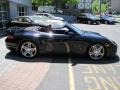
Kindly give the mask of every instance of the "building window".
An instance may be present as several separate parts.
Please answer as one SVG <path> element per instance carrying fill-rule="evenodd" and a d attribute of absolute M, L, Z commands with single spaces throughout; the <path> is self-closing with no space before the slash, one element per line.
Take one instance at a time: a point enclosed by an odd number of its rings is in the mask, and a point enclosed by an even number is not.
<path fill-rule="evenodd" d="M 28 15 L 28 12 L 27 7 L 20 5 L 19 5 L 17 9 L 18 13 L 18 16 L 23 16 Z"/>
<path fill-rule="evenodd" d="M 5 27 L 6 23 L 8 20 L 8 4 L 6 3 L 0 3 L 0 29 L 6 28 Z"/>
<path fill-rule="evenodd" d="M 38 11 L 38 6 L 36 4 L 32 3 L 32 10 L 34 11 Z"/>
<path fill-rule="evenodd" d="M 81 0 L 79 4 L 78 5 L 79 10 L 80 9 L 85 9 L 83 10 L 90 9 L 91 9 L 92 5 L 92 0 Z"/>

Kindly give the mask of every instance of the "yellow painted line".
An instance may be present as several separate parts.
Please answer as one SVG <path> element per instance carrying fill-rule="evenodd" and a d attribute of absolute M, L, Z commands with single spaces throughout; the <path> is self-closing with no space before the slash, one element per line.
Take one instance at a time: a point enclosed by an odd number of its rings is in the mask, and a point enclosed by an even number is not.
<path fill-rule="evenodd" d="M 68 59 L 69 63 L 68 65 L 69 69 L 69 77 L 70 83 L 69 81 L 70 85 L 70 90 L 75 90 L 75 86 L 74 77 L 73 70 L 71 62 L 71 58 Z"/>
<path fill-rule="evenodd" d="M 71 58 L 69 56 L 68 60 L 68 64 L 69 72 L 69 82 L 70 90 L 75 90 L 75 86 L 74 77 L 73 71 Z M 66 50 L 67 48 L 67 53 L 71 52 L 70 51 L 70 48 L 68 44 L 66 43 L 68 42 L 65 42 Z"/>

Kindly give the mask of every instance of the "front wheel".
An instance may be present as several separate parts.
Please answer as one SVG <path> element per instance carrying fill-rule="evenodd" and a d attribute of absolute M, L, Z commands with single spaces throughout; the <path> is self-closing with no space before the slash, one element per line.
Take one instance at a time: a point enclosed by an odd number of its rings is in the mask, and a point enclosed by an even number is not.
<path fill-rule="evenodd" d="M 88 24 L 91 24 L 91 22 L 92 21 L 88 20 Z"/>
<path fill-rule="evenodd" d="M 108 24 L 108 21 L 104 21 L 104 24 Z"/>
<path fill-rule="evenodd" d="M 91 45 L 88 51 L 88 54 L 91 59 L 95 60 L 99 60 L 103 58 L 105 54 L 105 48 L 100 44 L 93 44 L 95 45 Z"/>
<path fill-rule="evenodd" d="M 22 43 L 20 47 L 20 52 L 24 57 L 31 58 L 36 56 L 38 52 L 38 50 L 37 46 L 34 42 L 30 41 L 26 41 Z"/>

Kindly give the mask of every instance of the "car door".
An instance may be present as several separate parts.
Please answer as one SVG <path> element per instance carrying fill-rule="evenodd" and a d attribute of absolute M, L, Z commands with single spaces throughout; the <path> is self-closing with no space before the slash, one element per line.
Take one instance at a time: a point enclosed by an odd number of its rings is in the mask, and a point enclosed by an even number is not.
<path fill-rule="evenodd" d="M 82 14 L 81 13 L 80 20 L 81 18 L 81 22 L 86 22 L 86 15 Z"/>
<path fill-rule="evenodd" d="M 63 34 L 53 34 L 53 37 L 51 41 L 50 42 L 52 43 L 53 49 L 53 53 L 57 53 L 61 54 L 68 53 L 68 49 L 67 51 L 68 48 L 66 47 L 66 43 L 69 39 L 69 37 L 67 35 Z"/>
<path fill-rule="evenodd" d="M 70 28 L 70 26 L 66 28 L 70 29 L 69 30 L 68 34 L 67 32 L 68 38 L 66 41 L 68 49 L 69 47 L 69 52 L 73 54 L 79 54 L 80 55 L 85 53 L 86 51 L 86 47 L 88 47 L 88 42 L 83 39 L 85 38 L 82 38 L 82 34 L 81 36 L 82 32 L 81 34 L 77 32 L 74 30 L 76 28 Z M 77 30 L 79 30 L 78 28 Z"/>
<path fill-rule="evenodd" d="M 53 52 L 56 53 L 72 53 L 83 54 L 84 53 L 86 48 L 85 48 L 87 45 L 87 43 L 81 38 L 80 37 L 76 32 L 70 30 L 70 31 L 63 33 L 62 31 L 62 34 L 54 34 L 53 37 L 52 42 L 53 48 Z"/>

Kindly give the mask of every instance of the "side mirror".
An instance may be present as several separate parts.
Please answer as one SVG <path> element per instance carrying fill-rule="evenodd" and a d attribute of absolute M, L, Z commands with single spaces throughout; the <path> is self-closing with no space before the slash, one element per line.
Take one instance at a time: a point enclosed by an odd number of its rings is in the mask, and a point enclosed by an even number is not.
<path fill-rule="evenodd" d="M 76 34 L 72 32 L 68 32 L 68 36 L 70 37 L 74 37 L 75 35 Z"/>

